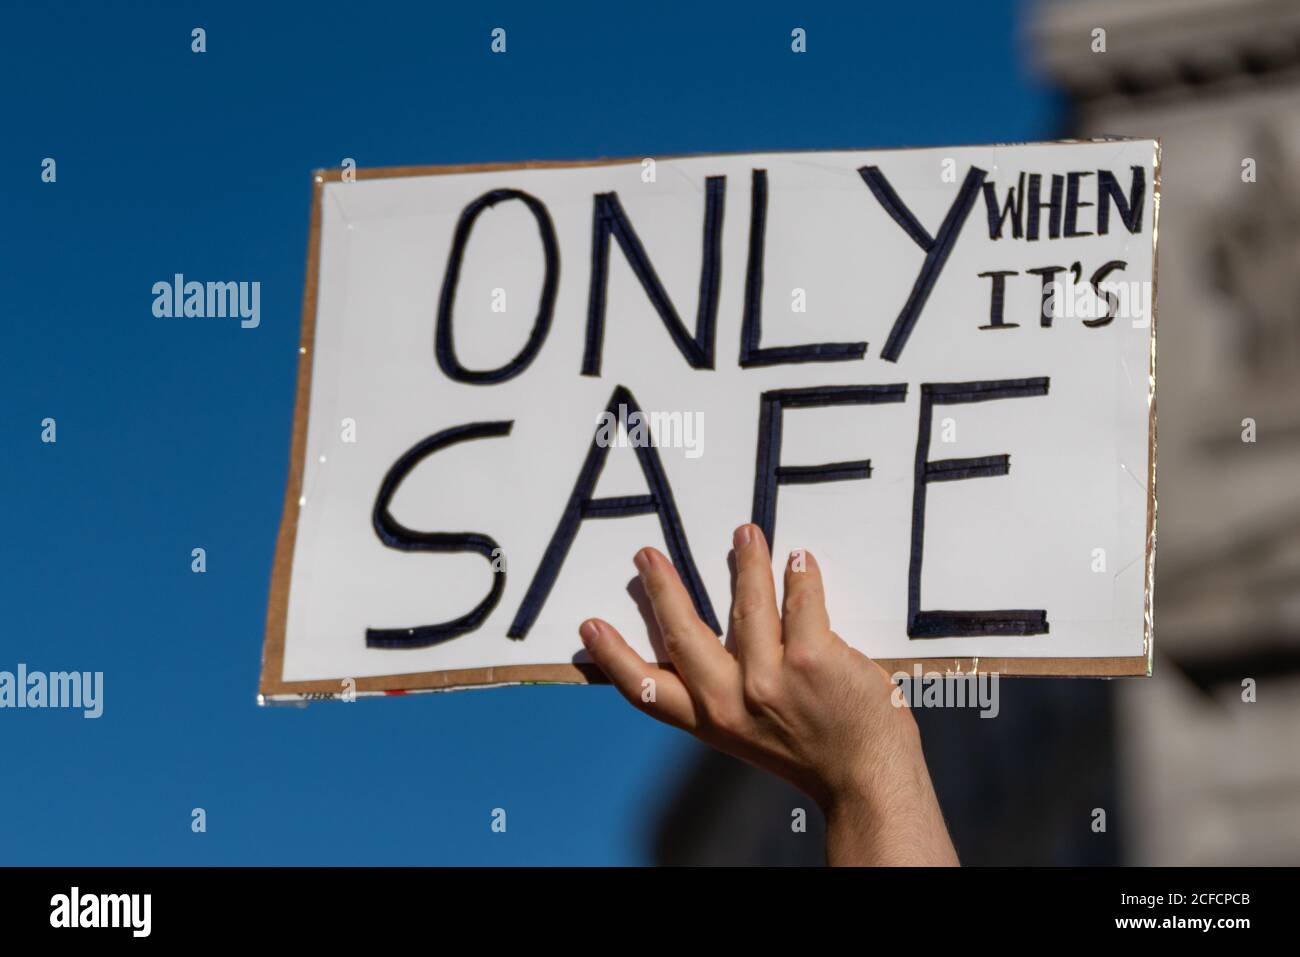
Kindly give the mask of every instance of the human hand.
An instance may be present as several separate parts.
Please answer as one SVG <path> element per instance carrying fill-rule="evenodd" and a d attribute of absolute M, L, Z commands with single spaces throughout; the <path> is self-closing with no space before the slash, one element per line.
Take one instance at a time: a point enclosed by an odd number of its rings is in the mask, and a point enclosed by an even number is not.
<path fill-rule="evenodd" d="M 747 523 L 734 532 L 736 579 L 730 622 L 736 652 L 731 654 L 697 615 L 689 595 L 671 562 L 655 548 L 645 547 L 634 558 L 673 669 L 646 663 L 608 622 L 589 618 L 579 630 L 590 656 L 631 703 L 652 716 L 687 731 L 711 745 L 787 779 L 819 803 L 827 819 L 827 857 L 830 864 L 957 864 L 956 854 L 946 830 L 924 759 L 916 722 L 883 668 L 842 640 L 830 627 L 819 566 L 808 552 L 794 552 L 786 564 L 783 606 L 778 615 L 769 549 L 759 527 Z"/>

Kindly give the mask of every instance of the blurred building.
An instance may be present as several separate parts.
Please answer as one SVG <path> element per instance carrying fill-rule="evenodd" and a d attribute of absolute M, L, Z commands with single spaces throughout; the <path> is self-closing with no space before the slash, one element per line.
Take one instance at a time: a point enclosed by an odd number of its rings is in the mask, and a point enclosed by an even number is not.
<path fill-rule="evenodd" d="M 988 865 L 1119 864 L 1127 823 L 1111 811 L 1118 806 L 1112 683 L 1074 679 L 1009 679 L 1000 684 L 1001 713 L 995 720 L 982 719 L 974 709 L 919 709 L 915 712 L 935 786 L 959 855 L 964 863 Z M 654 834 L 652 854 L 656 863 L 694 865 L 823 865 L 825 824 L 812 802 L 783 781 L 701 745 L 692 745 L 692 757 L 665 807 Z M 1108 808 L 1107 831 L 1094 832 L 1092 810 Z M 807 830 L 799 833 L 791 827 L 794 809 L 807 810 Z"/>
<path fill-rule="evenodd" d="M 1154 679 L 1120 684 L 1117 730 L 1129 827 L 1127 857 L 1137 864 L 1300 863 L 1300 4 L 1292 0 L 1092 0 L 1037 5 L 1029 36 L 1030 54 L 1070 98 L 1074 134 L 1158 136 L 1163 142 L 1157 297 L 1158 493 Z M 1242 701 L 1246 679 L 1255 682 L 1256 702 Z M 1105 52 L 1092 52 L 1097 29 L 1105 30 Z"/>
<path fill-rule="evenodd" d="M 1158 515 L 1154 678 L 1111 682 L 1035 679 L 1002 682 L 1002 716 L 982 722 L 975 713 L 917 712 L 937 789 L 963 861 L 993 864 L 1300 864 L 1300 1 L 1290 0 L 1062 0 L 1027 6 L 1026 55 L 1067 97 L 1069 119 L 1061 135 L 1161 137 L 1163 149 L 1158 267 Z M 785 784 L 701 748 L 658 823 L 653 856 L 662 863 L 820 863 L 823 826 L 811 807 L 808 833 L 791 832 L 791 810 L 809 803 Z M 1105 834 L 1088 827 L 1096 807 L 1109 809 Z M 1243 682 L 1253 683 L 1255 701 L 1243 701 Z"/>

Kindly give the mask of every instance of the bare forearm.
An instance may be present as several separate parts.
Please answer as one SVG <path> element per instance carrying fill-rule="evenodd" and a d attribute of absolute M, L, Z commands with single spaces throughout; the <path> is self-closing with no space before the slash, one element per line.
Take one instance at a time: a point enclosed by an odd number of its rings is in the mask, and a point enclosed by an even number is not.
<path fill-rule="evenodd" d="M 840 801 L 827 812 L 826 862 L 832 866 L 957 866 L 959 862 L 937 807 L 875 812 L 867 802 Z"/>
<path fill-rule="evenodd" d="M 864 763 L 854 762 L 855 771 L 836 785 L 823 809 L 827 819 L 827 861 L 833 866 L 957 866 L 959 862 L 950 838 L 923 754 L 919 731 L 909 712 L 899 713 L 901 727 L 897 732 L 896 751 L 887 758 L 868 752 Z"/>

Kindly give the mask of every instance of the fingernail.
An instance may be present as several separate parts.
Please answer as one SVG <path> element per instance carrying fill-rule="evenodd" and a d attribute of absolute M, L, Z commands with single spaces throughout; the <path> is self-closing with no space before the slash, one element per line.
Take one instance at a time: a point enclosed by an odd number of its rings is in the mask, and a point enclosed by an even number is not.
<path fill-rule="evenodd" d="M 752 536 L 750 524 L 744 524 L 736 529 L 733 535 L 733 543 L 736 548 L 741 548 L 749 544 Z"/>
<path fill-rule="evenodd" d="M 583 642 L 584 646 L 589 648 L 594 641 L 598 638 L 599 634 L 598 628 L 594 621 L 588 620 L 582 624 L 579 630 L 580 636 Z"/>
<path fill-rule="evenodd" d="M 642 549 L 637 552 L 634 557 L 634 563 L 639 573 L 644 575 L 648 572 L 650 565 L 649 553 L 647 549 Z"/>

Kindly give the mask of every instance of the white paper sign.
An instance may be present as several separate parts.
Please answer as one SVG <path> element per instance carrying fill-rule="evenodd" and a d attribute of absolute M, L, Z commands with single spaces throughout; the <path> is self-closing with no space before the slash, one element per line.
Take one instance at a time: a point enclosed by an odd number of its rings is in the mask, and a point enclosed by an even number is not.
<path fill-rule="evenodd" d="M 272 596 L 263 691 L 273 698 L 309 690 L 414 688 L 513 680 L 530 672 L 510 668 L 586 662 L 576 628 L 588 616 L 609 619 L 648 660 L 657 656 L 631 592 L 633 552 L 650 543 L 674 558 L 704 618 L 725 627 L 731 595 L 728 559 L 732 528 L 750 519 L 771 530 L 777 572 L 792 548 L 812 550 L 824 571 L 833 628 L 873 658 L 1059 662 L 1022 671 L 1089 674 L 1146 673 L 1153 532 L 1154 248 L 1158 202 L 1158 145 L 1148 140 L 941 149 L 736 155 L 523 168 L 365 172 L 354 182 L 318 180 L 301 373 L 311 376 L 300 403 L 293 475 Z M 1127 667 L 1093 667 L 1075 660 L 1127 659 Z M 430 675 L 481 670 L 446 682 Z"/>

